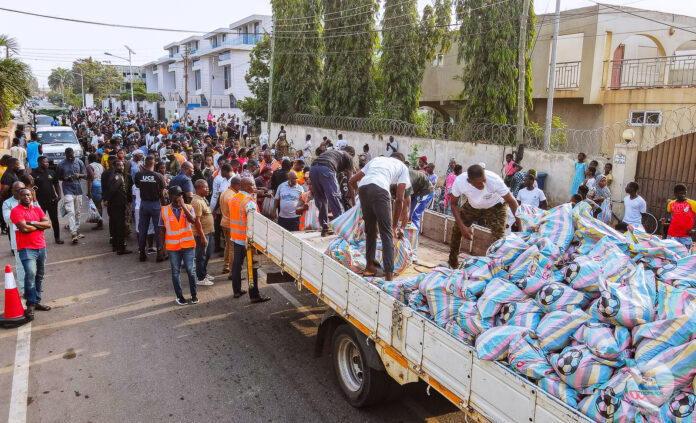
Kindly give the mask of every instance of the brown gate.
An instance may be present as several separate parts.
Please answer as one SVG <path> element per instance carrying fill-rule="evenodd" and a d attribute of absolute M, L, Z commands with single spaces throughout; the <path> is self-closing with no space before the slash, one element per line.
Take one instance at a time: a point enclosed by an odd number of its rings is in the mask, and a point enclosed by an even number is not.
<path fill-rule="evenodd" d="M 648 211 L 659 219 L 666 216 L 666 207 L 669 200 L 674 198 L 673 190 L 675 185 L 680 183 L 687 186 L 689 198 L 696 198 L 696 132 L 676 137 L 662 143 L 648 151 L 638 153 L 636 180 L 640 187 L 639 193 L 647 202 Z"/>

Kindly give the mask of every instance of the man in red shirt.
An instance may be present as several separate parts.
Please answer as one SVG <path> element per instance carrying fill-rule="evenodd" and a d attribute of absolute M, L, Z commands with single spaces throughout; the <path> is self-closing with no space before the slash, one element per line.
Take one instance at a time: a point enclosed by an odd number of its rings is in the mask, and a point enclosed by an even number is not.
<path fill-rule="evenodd" d="M 687 198 L 687 187 L 681 184 L 677 184 L 674 189 L 676 200 L 670 201 L 667 206 L 667 212 L 671 214 L 671 222 L 667 233 L 668 238 L 676 240 L 684 245 L 688 248 L 691 248 L 693 242 L 691 236 L 694 232 L 694 223 L 696 215 L 696 201 Z"/>
<path fill-rule="evenodd" d="M 10 216 L 11 220 L 16 226 L 16 241 L 18 253 L 25 272 L 24 286 L 27 308 L 25 314 L 28 320 L 34 320 L 34 310 L 47 311 L 52 307 L 40 304 L 46 256 L 46 245 L 43 231 L 51 228 L 51 223 L 40 207 L 32 205 L 32 191 L 24 187 L 19 193 L 19 205 L 12 210 Z"/>

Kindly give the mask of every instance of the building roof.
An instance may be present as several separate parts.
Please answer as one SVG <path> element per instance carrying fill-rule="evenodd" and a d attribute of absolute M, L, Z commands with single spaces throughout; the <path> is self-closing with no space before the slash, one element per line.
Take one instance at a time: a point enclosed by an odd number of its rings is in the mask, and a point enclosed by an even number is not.
<path fill-rule="evenodd" d="M 273 18 L 269 15 L 265 15 L 255 14 L 246 17 L 231 24 L 229 26 L 230 29 L 234 29 L 238 27 L 246 24 L 251 22 L 258 21 L 270 20 Z"/>
<path fill-rule="evenodd" d="M 228 27 L 221 27 L 203 35 L 203 38 L 209 38 L 215 35 L 219 34 L 228 33 L 232 33 L 233 31 Z"/>
<path fill-rule="evenodd" d="M 613 19 L 620 16 L 624 17 L 633 18 L 644 16 L 647 18 L 665 21 L 665 24 L 674 24 L 680 27 L 679 23 L 696 25 L 696 17 L 689 16 L 631 7 L 598 3 L 599 4 L 580 8 L 564 10 L 560 12 L 561 17 L 578 18 L 591 17 L 599 15 L 609 15 Z M 545 25 L 554 25 L 553 19 L 554 13 L 541 14 L 537 15 L 537 23 L 542 23 Z M 546 18 L 542 20 L 538 18 Z"/>

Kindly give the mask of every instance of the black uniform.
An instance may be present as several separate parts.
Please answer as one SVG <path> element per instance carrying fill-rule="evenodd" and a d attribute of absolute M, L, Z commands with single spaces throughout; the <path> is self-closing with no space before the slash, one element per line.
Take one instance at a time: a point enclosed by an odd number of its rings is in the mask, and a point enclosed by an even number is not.
<path fill-rule="evenodd" d="M 58 219 L 58 201 L 57 192 L 59 185 L 59 181 L 54 170 L 48 169 L 42 171 L 39 167 L 30 173 L 34 180 L 34 184 L 36 191 L 36 196 L 38 204 L 50 218 L 55 239 L 60 240 L 60 227 Z"/>

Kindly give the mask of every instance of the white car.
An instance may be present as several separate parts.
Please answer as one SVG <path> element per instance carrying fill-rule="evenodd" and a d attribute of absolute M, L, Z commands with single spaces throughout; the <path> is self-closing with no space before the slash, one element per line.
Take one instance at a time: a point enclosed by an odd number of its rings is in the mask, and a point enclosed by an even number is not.
<path fill-rule="evenodd" d="M 36 132 L 40 143 L 42 147 L 42 155 L 48 158 L 50 166 L 54 166 L 61 161 L 65 159 L 65 149 L 69 147 L 73 149 L 77 158 L 81 158 L 83 154 L 83 149 L 79 142 L 75 133 L 71 127 L 65 126 L 59 126 L 55 127 L 49 126 L 37 126 Z"/>

